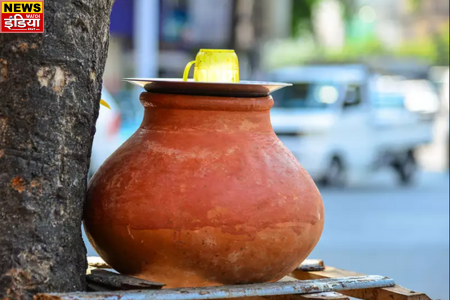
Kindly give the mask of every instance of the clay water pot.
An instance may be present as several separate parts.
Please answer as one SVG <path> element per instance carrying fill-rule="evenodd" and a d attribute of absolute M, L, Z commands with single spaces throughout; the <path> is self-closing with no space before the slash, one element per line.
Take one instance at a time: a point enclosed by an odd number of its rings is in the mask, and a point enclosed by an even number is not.
<path fill-rule="evenodd" d="M 168 287 L 184 287 L 269 282 L 278 280 L 296 268 L 311 252 L 320 238 L 324 222 L 324 211 L 321 196 L 313 181 L 297 160 L 278 139 L 272 129 L 269 112 L 274 102 L 270 96 L 255 98 L 239 98 L 149 93 L 142 93 L 140 99 L 145 108 L 145 115 L 141 127 L 114 154 L 110 156 L 94 176 L 89 185 L 84 218 L 84 225 L 88 238 L 100 256 L 117 271 L 149 280 L 166 283 Z"/>

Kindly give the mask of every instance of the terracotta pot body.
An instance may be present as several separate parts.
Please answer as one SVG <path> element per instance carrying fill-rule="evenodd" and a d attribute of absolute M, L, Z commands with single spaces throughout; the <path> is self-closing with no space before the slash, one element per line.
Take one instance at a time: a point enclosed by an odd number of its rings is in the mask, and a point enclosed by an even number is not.
<path fill-rule="evenodd" d="M 170 287 L 182 287 L 265 282 L 276 281 L 295 269 L 311 252 L 320 238 L 324 221 L 324 211 L 321 197 L 312 179 L 275 135 L 271 126 L 269 111 L 273 104 L 272 97 L 254 98 L 235 98 L 142 93 L 141 101 L 145 107 L 145 117 L 138 131 L 106 161 L 90 182 L 84 218 L 85 229 L 90 241 L 101 257 L 118 272 L 165 283 Z"/>

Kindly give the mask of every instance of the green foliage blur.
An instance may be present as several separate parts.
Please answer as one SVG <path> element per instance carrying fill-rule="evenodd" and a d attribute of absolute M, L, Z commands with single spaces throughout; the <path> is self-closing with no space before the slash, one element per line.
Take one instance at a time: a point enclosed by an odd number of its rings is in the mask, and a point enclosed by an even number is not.
<path fill-rule="evenodd" d="M 297 1 L 293 0 L 293 16 L 291 22 L 291 27 L 292 25 L 291 31 L 294 36 L 300 35 L 306 31 L 313 31 L 312 21 L 312 14 L 314 5 L 321 1 L 319 0 L 305 0 Z"/>
<path fill-rule="evenodd" d="M 366 33 L 356 38 L 351 38 L 351 28 L 361 29 L 359 25 L 352 24 L 357 14 L 358 6 L 355 0 L 340 0 L 342 17 L 347 26 L 347 33 L 344 46 L 338 51 L 321 47 L 316 42 L 314 38 L 314 27 L 312 21 L 315 6 L 319 4 L 322 0 L 293 0 L 293 15 L 291 25 L 292 37 L 290 41 L 285 41 L 266 47 L 267 58 L 266 67 L 270 68 L 283 66 L 291 64 L 301 64 L 312 61 L 329 62 L 358 62 L 365 58 L 376 57 L 413 58 L 433 65 L 449 65 L 449 28 L 448 24 L 439 29 L 437 33 L 428 37 L 405 42 L 396 48 L 392 49 L 381 43 L 374 34 Z M 409 0 L 413 14 L 421 9 L 421 5 L 424 0 Z"/>
<path fill-rule="evenodd" d="M 405 57 L 414 57 L 423 59 L 432 64 L 439 65 L 449 65 L 449 29 L 447 25 L 438 33 L 431 37 L 419 40 L 404 43 L 396 50 L 394 54 L 398 56 Z"/>
<path fill-rule="evenodd" d="M 415 58 L 427 63 L 437 65 L 449 65 L 449 27 L 447 25 L 442 27 L 440 31 L 433 36 L 422 39 L 405 42 L 395 49 L 389 49 L 374 37 L 363 43 L 357 43 L 347 42 L 342 50 L 338 52 L 324 50 L 322 59 L 325 61 L 338 61 L 342 62 L 349 61 L 357 61 L 362 57 L 385 56 L 409 58 Z"/>

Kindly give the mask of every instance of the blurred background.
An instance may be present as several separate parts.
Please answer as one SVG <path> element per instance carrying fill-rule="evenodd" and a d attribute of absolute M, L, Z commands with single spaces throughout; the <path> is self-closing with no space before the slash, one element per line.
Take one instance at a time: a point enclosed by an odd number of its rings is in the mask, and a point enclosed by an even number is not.
<path fill-rule="evenodd" d="M 276 103 L 271 116 L 275 132 L 314 178 L 323 194 L 327 218 L 323 237 L 310 257 L 323 259 L 326 264 L 363 273 L 391 276 L 400 284 L 414 290 L 426 292 L 432 298 L 449 299 L 449 178 L 448 174 L 449 120 L 449 0 L 135 0 L 117 0 L 112 11 L 110 44 L 104 79 L 103 98 L 112 106 L 112 110 L 101 108 L 92 154 L 91 175 L 95 172 L 105 159 L 139 127 L 144 112 L 138 100 L 139 90 L 121 80 L 126 77 L 181 77 L 186 63 L 192 60 L 200 48 L 220 48 L 235 49 L 240 58 L 241 79 L 291 82 L 295 85 L 273 94 Z M 96 254 L 86 240 L 90 256 Z"/>

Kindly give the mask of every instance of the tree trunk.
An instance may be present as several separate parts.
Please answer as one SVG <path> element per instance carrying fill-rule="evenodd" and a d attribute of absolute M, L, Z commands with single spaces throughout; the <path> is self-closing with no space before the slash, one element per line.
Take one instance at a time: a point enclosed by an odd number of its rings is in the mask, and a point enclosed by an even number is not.
<path fill-rule="evenodd" d="M 85 289 L 86 252 L 81 235 L 81 223 L 91 148 L 99 106 L 102 78 L 107 51 L 109 35 L 109 18 L 113 0 L 45 0 L 44 34 L 0 34 L 0 299 L 30 299 L 36 292 L 65 292 Z"/>

